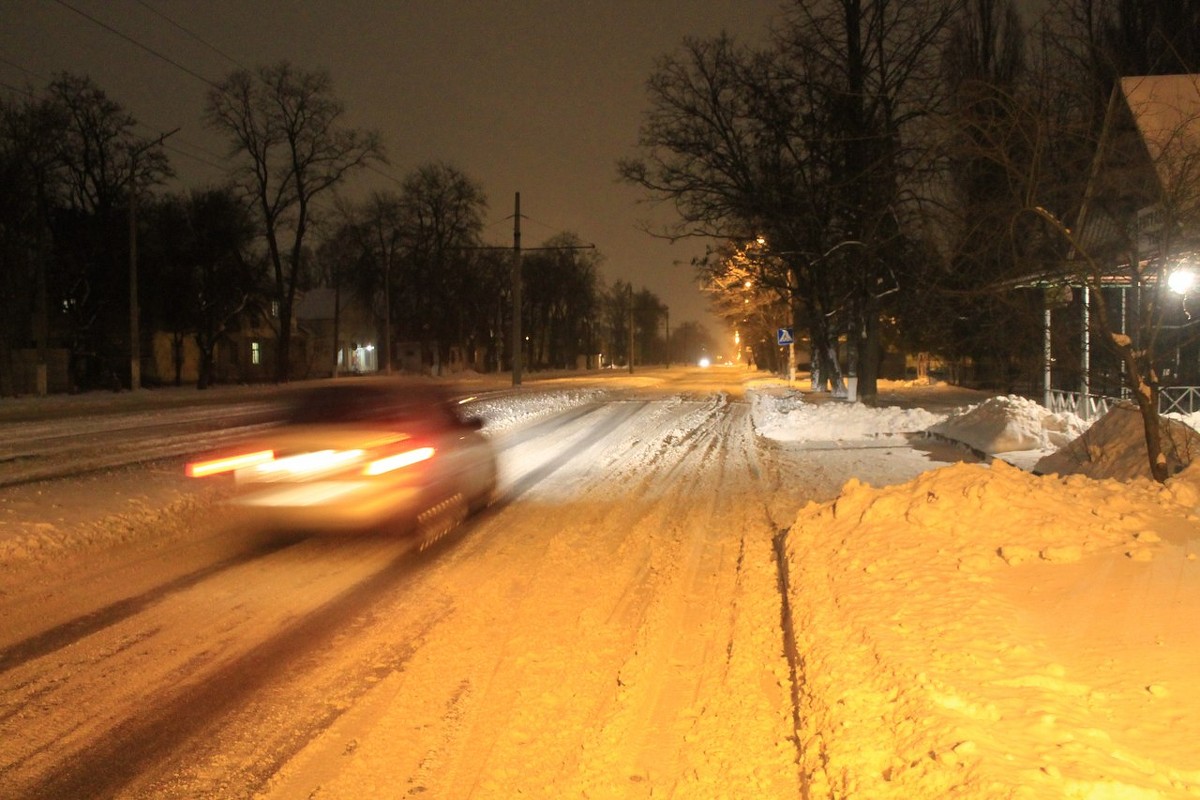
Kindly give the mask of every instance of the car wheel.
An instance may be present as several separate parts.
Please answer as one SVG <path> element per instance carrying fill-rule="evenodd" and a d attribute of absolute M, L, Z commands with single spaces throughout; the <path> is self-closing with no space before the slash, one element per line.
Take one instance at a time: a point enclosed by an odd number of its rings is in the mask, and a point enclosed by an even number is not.
<path fill-rule="evenodd" d="M 470 513 L 476 513 L 490 506 L 494 502 L 498 483 L 497 472 L 494 463 L 490 468 L 487 482 L 484 490 L 472 498 L 470 506 Z"/>
<path fill-rule="evenodd" d="M 456 493 L 419 514 L 416 521 L 416 532 L 419 542 L 419 548 L 424 549 L 455 529 L 465 520 L 468 514 L 468 504 L 462 493 Z"/>

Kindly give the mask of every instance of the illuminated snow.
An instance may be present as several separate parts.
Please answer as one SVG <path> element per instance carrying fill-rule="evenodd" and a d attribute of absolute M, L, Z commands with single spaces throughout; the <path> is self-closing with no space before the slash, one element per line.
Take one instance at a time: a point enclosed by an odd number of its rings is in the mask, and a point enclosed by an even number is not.
<path fill-rule="evenodd" d="M 795 689 L 801 769 L 812 798 L 1180 798 L 1200 796 L 1200 572 L 1200 466 L 1189 466 L 1194 431 L 1175 421 L 1184 446 L 1171 451 L 1172 477 L 1163 487 L 1147 479 L 1139 416 L 1116 410 L 1092 427 L 1017 397 L 996 397 L 949 411 L 845 403 L 730 372 L 738 396 L 748 398 L 757 434 L 785 446 L 806 447 L 806 443 L 884 440 L 897 448 L 933 435 L 1048 473 L 1040 475 L 1002 462 L 954 464 L 870 485 L 851 479 L 833 500 L 798 508 L 783 541 L 792 627 L 800 668 Z M 490 434 L 518 428 L 561 410 L 603 399 L 599 389 L 567 387 L 557 391 L 514 393 L 474 405 Z M 62 545 L 62 529 L 33 503 L 6 507 L 0 555 L 16 564 L 33 552 L 43 559 Z M 743 733 L 732 723 L 728 729 L 708 727 L 706 748 L 738 751 Z M 90 542 L 120 541 L 124 528 L 89 529 Z M 607 381 L 609 386 L 645 387 L 643 378 Z M 909 386 L 891 385 L 888 397 L 903 397 Z M 820 464 L 820 447 L 807 456 Z M 663 414 L 680 403 L 667 399 Z M 687 446 L 684 438 L 661 446 Z M 386 786 L 386 773 L 370 777 Z"/>

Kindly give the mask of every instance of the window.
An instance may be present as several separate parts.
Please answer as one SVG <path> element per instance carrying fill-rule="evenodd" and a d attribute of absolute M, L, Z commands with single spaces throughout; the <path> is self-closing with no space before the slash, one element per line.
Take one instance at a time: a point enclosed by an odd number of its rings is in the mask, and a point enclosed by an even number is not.
<path fill-rule="evenodd" d="M 258 366 L 261 362 L 261 343 L 257 341 L 253 341 L 251 344 L 251 363 Z"/>

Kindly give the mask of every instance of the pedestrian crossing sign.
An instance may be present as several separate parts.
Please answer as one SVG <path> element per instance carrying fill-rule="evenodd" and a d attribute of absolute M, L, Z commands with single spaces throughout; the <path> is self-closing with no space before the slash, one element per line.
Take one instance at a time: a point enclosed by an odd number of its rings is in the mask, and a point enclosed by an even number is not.
<path fill-rule="evenodd" d="M 787 327 L 777 329 L 777 341 L 779 346 L 785 346 L 794 344 L 795 341 L 792 328 Z"/>

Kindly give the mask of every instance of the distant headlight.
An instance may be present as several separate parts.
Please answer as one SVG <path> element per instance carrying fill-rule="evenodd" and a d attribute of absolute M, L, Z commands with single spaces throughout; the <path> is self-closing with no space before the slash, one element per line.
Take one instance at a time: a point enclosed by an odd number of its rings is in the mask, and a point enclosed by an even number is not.
<path fill-rule="evenodd" d="M 698 365 L 702 368 L 706 368 L 710 366 L 711 362 L 709 358 L 705 357 L 699 360 Z"/>

